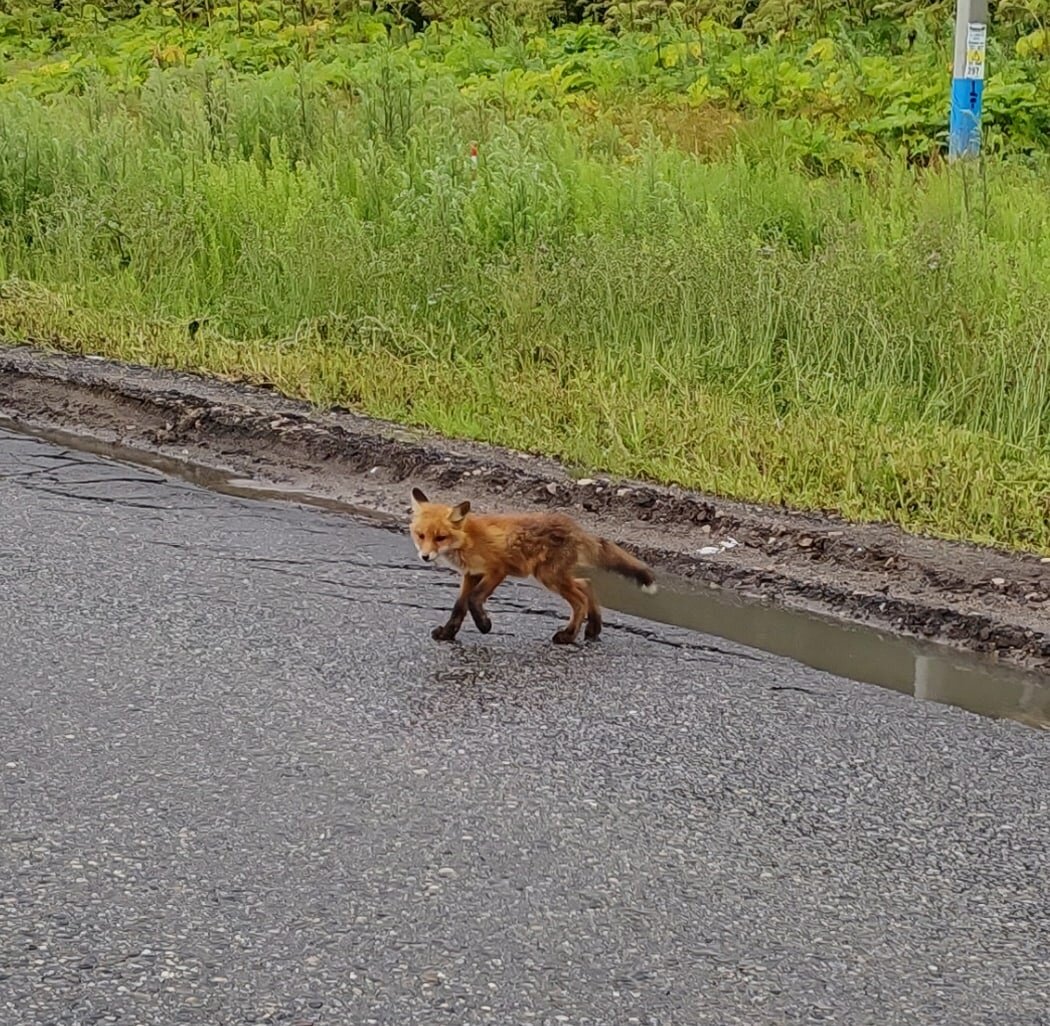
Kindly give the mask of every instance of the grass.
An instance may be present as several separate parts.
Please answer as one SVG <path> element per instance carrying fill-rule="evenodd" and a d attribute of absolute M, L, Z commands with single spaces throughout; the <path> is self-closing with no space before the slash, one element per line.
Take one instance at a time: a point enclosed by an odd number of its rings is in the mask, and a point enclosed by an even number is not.
<path fill-rule="evenodd" d="M 577 466 L 674 482 L 733 497 L 891 522 L 916 530 L 1050 553 L 1050 194 L 1040 161 L 919 170 L 886 158 L 865 177 L 815 178 L 798 167 L 773 124 L 754 119 L 701 161 L 658 132 L 626 139 L 616 121 L 564 112 L 537 116 L 478 105 L 439 75 L 423 85 L 377 59 L 376 74 L 348 96 L 312 79 L 307 65 L 242 76 L 204 66 L 152 72 L 143 87 L 121 92 L 105 83 L 47 99 L 9 94 L 0 107 L 0 332 L 9 342 L 24 339 L 146 363 L 245 377 L 322 405 L 344 404 L 381 417 L 558 456 Z M 474 139 L 481 150 L 476 170 L 467 155 Z"/>

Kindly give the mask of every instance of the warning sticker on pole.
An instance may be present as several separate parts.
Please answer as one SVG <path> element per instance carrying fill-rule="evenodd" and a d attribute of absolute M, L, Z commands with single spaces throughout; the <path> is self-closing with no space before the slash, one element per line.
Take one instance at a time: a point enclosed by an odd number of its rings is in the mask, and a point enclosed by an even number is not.
<path fill-rule="evenodd" d="M 963 77 L 967 79 L 983 80 L 985 73 L 985 61 L 987 37 L 987 25 L 979 23 L 971 23 L 967 25 L 966 48 L 966 59 Z"/>

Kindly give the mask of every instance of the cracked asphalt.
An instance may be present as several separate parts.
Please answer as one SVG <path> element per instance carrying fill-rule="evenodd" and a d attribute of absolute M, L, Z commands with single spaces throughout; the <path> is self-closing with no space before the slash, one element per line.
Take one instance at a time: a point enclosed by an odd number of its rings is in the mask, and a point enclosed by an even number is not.
<path fill-rule="evenodd" d="M 560 605 L 531 585 L 505 587 L 491 603 L 495 632 L 482 638 L 467 625 L 459 645 L 437 645 L 428 635 L 455 597 L 455 577 L 418 563 L 406 536 L 332 513 L 217 494 L 160 475 L 0 431 L 0 1024 L 243 1024 L 727 1024 L 842 1023 L 1050 1024 L 1050 745 L 1046 734 L 847 681 L 708 637 L 611 614 L 601 644 L 564 650 L 548 643 Z"/>

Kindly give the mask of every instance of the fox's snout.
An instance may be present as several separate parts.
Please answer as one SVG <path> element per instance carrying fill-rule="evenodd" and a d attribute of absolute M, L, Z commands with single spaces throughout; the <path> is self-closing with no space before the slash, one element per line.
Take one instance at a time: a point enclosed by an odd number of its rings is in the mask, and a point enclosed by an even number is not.
<path fill-rule="evenodd" d="M 420 560 L 426 563 L 434 563 L 440 560 L 447 547 L 447 538 L 439 542 L 421 533 L 413 540 Z"/>

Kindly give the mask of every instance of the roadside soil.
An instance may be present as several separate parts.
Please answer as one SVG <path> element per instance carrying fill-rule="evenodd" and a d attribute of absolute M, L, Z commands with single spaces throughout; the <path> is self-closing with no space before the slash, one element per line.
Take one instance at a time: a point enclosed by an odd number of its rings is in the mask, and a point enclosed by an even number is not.
<path fill-rule="evenodd" d="M 198 464 L 271 486 L 290 489 L 407 519 L 409 487 L 419 485 L 435 499 L 470 498 L 476 509 L 563 509 L 576 515 L 586 526 L 631 547 L 657 569 L 729 589 L 752 598 L 995 655 L 1006 663 L 1050 671 L 1050 558 L 916 536 L 889 525 L 848 523 L 838 518 L 734 502 L 677 488 L 603 477 L 576 479 L 554 460 L 484 445 L 446 439 L 339 410 L 322 411 L 259 387 L 97 359 L 53 354 L 29 346 L 0 346 L 0 415 L 27 426 L 56 428 Z"/>

